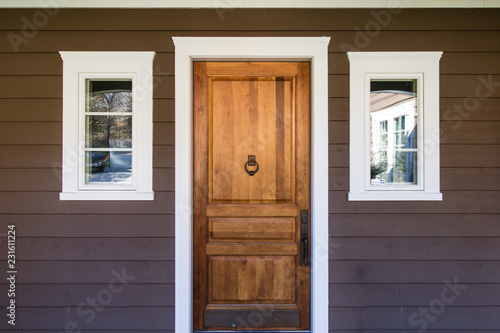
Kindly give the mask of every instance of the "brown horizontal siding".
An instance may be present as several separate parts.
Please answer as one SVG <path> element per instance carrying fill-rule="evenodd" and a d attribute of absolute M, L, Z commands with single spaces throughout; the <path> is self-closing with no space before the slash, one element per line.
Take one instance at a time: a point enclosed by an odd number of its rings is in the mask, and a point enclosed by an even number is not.
<path fill-rule="evenodd" d="M 329 196 L 329 207 L 330 213 L 397 213 L 416 214 L 421 212 L 446 214 L 447 213 L 474 213 L 478 214 L 485 213 L 500 213 L 500 207 L 497 203 L 500 196 L 500 191 L 443 191 L 444 201 L 428 202 L 423 201 L 409 202 L 378 202 L 346 201 L 347 191 L 330 191 Z"/>
<path fill-rule="evenodd" d="M 408 215 L 404 213 L 372 214 L 331 214 L 329 218 L 329 235 L 337 237 L 366 237 L 368 241 L 373 237 L 487 237 L 495 237 L 496 239 L 500 237 L 500 224 L 490 222 L 499 216 L 495 214 L 429 214 L 424 212 L 417 214 L 412 214 L 411 219 L 408 219 Z"/>
<path fill-rule="evenodd" d="M 475 75 L 496 74 L 500 74 L 500 65 L 497 60 L 500 56 L 498 52 L 490 52 L 486 53 L 476 52 L 447 52 L 440 58 L 440 73 L 444 75 L 457 74 L 470 74 Z M 347 55 L 343 52 L 339 52 L 337 53 L 329 53 L 328 62 L 328 70 L 329 74 L 349 74 L 349 63 Z"/>
<path fill-rule="evenodd" d="M 404 330 L 418 327 L 422 328 L 421 324 L 411 325 L 408 319 L 413 313 L 419 311 L 419 307 L 393 307 L 387 308 L 383 307 L 369 308 L 346 308 L 340 307 L 331 309 L 329 319 L 331 329 L 378 329 L 383 325 L 387 329 L 400 330 Z M 434 321 L 426 320 L 429 328 L 440 329 L 452 329 L 491 330 L 500 327 L 500 308 L 492 307 L 452 307 L 448 306 L 442 314 L 434 317 Z M 345 325 L 342 323 L 352 323 L 355 325 Z M 421 319 L 426 317 L 419 316 L 417 318 Z"/>
<path fill-rule="evenodd" d="M 498 270 L 499 261 L 487 261 L 471 260 L 467 261 L 459 260 L 452 261 L 448 260 L 426 261 L 420 260 L 404 261 L 380 260 L 376 261 L 357 260 L 353 261 L 330 261 L 329 282 L 335 284 L 341 283 L 364 284 L 370 284 L 383 283 L 387 284 L 412 283 L 442 283 L 446 278 L 450 281 L 457 278 L 459 283 L 466 285 L 488 283 L 497 284 L 500 277 Z M 441 295 L 436 295 L 428 294 L 429 301 Z"/>
<path fill-rule="evenodd" d="M 62 60 L 57 50 L 49 53 L 0 53 L 0 71 L 1 75 L 25 76 L 25 75 L 56 76 L 62 75 Z M 447 52 L 442 57 L 440 61 L 440 73 L 444 75 L 457 74 L 485 75 L 490 74 L 500 74 L 500 65 L 497 60 L 500 56 L 499 52 L 489 52 L 485 53 L 475 52 Z M 174 52 L 158 52 L 155 56 L 155 64 L 153 68 L 154 75 L 163 76 L 174 75 L 175 66 L 174 57 Z M 349 75 L 349 63 L 347 55 L 343 52 L 331 52 L 328 56 L 328 73 L 334 75 L 342 74 Z M 39 66 L 41 62 L 45 66 Z"/>
<path fill-rule="evenodd" d="M 464 98 L 468 97 L 475 98 L 478 90 L 480 95 L 494 98 L 500 98 L 500 75 L 444 75 L 440 75 L 440 97 L 445 98 Z M 349 97 L 349 76 L 346 74 L 341 74 L 337 75 L 329 75 L 329 96 L 337 98 L 345 97 Z M 485 98 L 476 98 L 478 104 L 467 104 L 467 110 L 478 109 L 481 107 L 481 101 Z M 494 82 L 486 87 L 485 86 L 484 82 Z"/>
<path fill-rule="evenodd" d="M 125 331 L 120 329 L 116 330 L 111 329 L 108 329 L 104 330 L 86 330 L 82 332 L 89 333 L 115 333 L 113 332 L 122 333 L 124 332 L 129 333 L 158 333 L 158 330 L 141 329 L 137 330 L 127 330 Z M 34 330 L 28 330 L 16 330 L 16 333 L 33 333 Z M 161 333 L 173 333 L 176 331 L 173 329 L 170 329 L 166 330 L 161 330 Z M 0 332 L 8 332 L 8 330 L 4 330 L 0 329 Z M 34 331 L 37 332 L 39 331 Z"/>
<path fill-rule="evenodd" d="M 233 32 L 223 30 L 213 31 L 201 30 L 199 31 L 81 31 L 77 33 L 70 31 L 41 31 L 33 38 L 18 47 L 18 52 L 29 52 L 44 53 L 49 52 L 90 50 L 97 51 L 139 51 L 174 52 L 173 36 L 240 36 L 256 37 L 261 36 L 302 36 L 306 37 L 315 36 L 330 36 L 336 41 L 329 44 L 329 52 L 361 51 L 378 51 L 382 50 L 401 51 L 425 51 L 436 50 L 448 52 L 500 52 L 500 31 L 411 31 L 412 39 L 410 44 L 408 38 L 408 31 L 382 31 L 374 38 L 357 46 L 356 31 L 331 31 L 327 30 L 311 31 L 237 31 Z M 8 34 L 12 32 L 0 31 L 0 40 L 6 41 L 0 45 L 0 52 L 12 53 L 16 51 L 8 41 Z M 57 44 L 52 43 L 57 39 Z"/>
<path fill-rule="evenodd" d="M 8 99 L 2 98 L 0 101 L 0 122 L 26 122 L 30 121 L 35 122 L 62 122 L 62 99 Z M 23 112 L 18 111 L 23 109 Z"/>
<path fill-rule="evenodd" d="M 329 333 L 389 333 L 387 332 L 394 333 L 401 333 L 401 330 L 387 330 L 371 329 L 339 330 L 329 330 Z M 474 330 L 464 329 L 466 330 L 458 329 L 450 329 L 452 330 L 444 329 L 426 329 L 424 333 L 477 333 L 479 330 Z M 422 333 L 420 328 L 416 329 L 405 329 L 404 332 L 413 333 Z M 489 331 L 484 331 L 487 332 Z"/>
<path fill-rule="evenodd" d="M 329 159 L 329 167 L 349 167 L 349 145 L 347 144 L 330 144 L 328 150 L 329 148 L 329 153 L 328 157 Z"/>
<path fill-rule="evenodd" d="M 361 258 L 365 260 L 475 260 L 500 260 L 500 241 L 495 238 L 467 237 L 469 238 L 449 237 L 445 238 L 431 237 L 400 237 L 396 238 L 388 237 L 330 237 L 330 260 L 355 260 Z"/>
<path fill-rule="evenodd" d="M 495 11 L 486 11 L 479 9 L 404 9 L 391 12 L 390 19 L 381 16 L 388 10 L 372 9 L 342 9 L 342 15 L 338 16 L 338 10 L 326 9 L 321 10 L 307 9 L 267 9 L 263 10 L 251 9 L 244 10 L 222 6 L 216 10 L 190 10 L 186 9 L 158 10 L 147 9 L 141 10 L 123 9 L 119 10 L 105 9 L 96 10 L 86 9 L 71 10 L 66 9 L 50 14 L 51 18 L 49 24 L 39 27 L 40 30 L 183 30 L 260 30 L 264 31 L 275 30 L 351 30 L 353 26 L 362 29 L 366 26 L 367 22 L 373 21 L 380 15 L 379 21 L 390 20 L 390 24 L 384 24 L 384 29 L 389 30 L 481 30 L 498 30 L 500 26 Z M 23 25 L 22 17 L 31 20 L 38 10 L 9 10 L 9 14 L 5 18 L 0 25 L 0 30 L 21 30 Z M 456 20 L 450 21 L 442 21 L 443 16 L 449 15 Z M 147 20 L 138 19 L 147 16 Z M 184 18 L 189 16 L 190 20 Z M 247 19 L 252 16 L 252 20 Z"/>
<path fill-rule="evenodd" d="M 3 214 L 0 223 L 1 230 L 7 230 L 7 224 L 16 224 L 16 231 L 19 239 L 26 238 L 46 237 L 55 238 L 80 238 L 84 237 L 91 238 L 104 237 L 109 238 L 137 238 L 154 237 L 169 238 L 174 236 L 175 226 L 174 215 L 153 215 L 149 214 L 146 219 L 143 215 L 117 214 L 86 214 L 80 215 L 76 214 L 42 215 L 20 214 L 11 215 L 7 214 Z"/>
<path fill-rule="evenodd" d="M 29 99 L 34 98 L 47 98 L 62 99 L 62 76 L 31 76 L 0 76 L 0 85 L 4 88 L 0 92 L 0 98 L 12 99 L 17 98 Z M 153 98 L 174 98 L 174 76 L 158 76 L 153 85 Z"/>
<path fill-rule="evenodd" d="M 16 302 L 24 307 L 45 307 L 48 303 L 55 307 L 76 307 L 87 299 L 91 295 L 97 295 L 100 290 L 108 288 L 108 284 L 45 284 L 41 285 L 37 284 L 19 284 L 16 295 Z M 175 291 L 175 284 L 129 284 L 120 293 L 113 297 L 112 306 L 117 307 L 127 307 L 134 303 L 135 306 L 154 307 L 169 307 L 174 306 L 174 300 L 171 296 Z M 0 284 L 0 292 L 7 294 L 8 289 L 8 284 Z M 1 306 L 7 306 L 8 299 L 5 297 L 0 301 Z"/>
<path fill-rule="evenodd" d="M 156 192 L 154 201 L 135 202 L 119 201 L 115 202 L 95 201 L 88 202 L 68 201 L 59 201 L 59 191 L 55 192 L 0 192 L 0 211 L 4 214 L 26 213 L 35 214 L 51 214 L 55 212 L 62 214 L 84 214 L 88 213 L 97 214 L 142 214 L 146 215 L 151 214 L 173 214 L 175 210 L 174 207 L 174 192 Z"/>
<path fill-rule="evenodd" d="M 16 317 L 25 319 L 16 321 L 16 329 L 40 329 L 40 327 L 45 327 L 53 332 L 58 331 L 65 331 L 67 322 L 75 322 L 80 329 L 91 326 L 96 329 L 134 329 L 138 330 L 143 329 L 174 329 L 174 307 L 114 307 L 110 305 L 100 312 L 94 312 L 94 318 L 90 321 L 90 315 L 86 314 L 83 316 L 77 313 L 77 307 L 16 307 Z M 0 324 L 0 329 L 11 329 L 9 324 L 5 321 Z M 90 311 L 89 307 L 85 307 L 82 311 Z M 85 320 L 89 320 L 88 324 Z"/>
<path fill-rule="evenodd" d="M 138 260 L 142 261 L 153 260 L 157 261 L 174 260 L 174 238 L 168 238 L 71 238 L 18 238 L 16 244 L 18 248 L 16 252 L 19 260 L 40 261 L 48 260 L 55 261 L 95 261 L 118 260 Z M 7 259 L 7 252 L 0 254 L 0 259 L 6 261 Z"/>
<path fill-rule="evenodd" d="M 496 144 L 486 145 L 471 145 L 467 144 L 455 145 L 442 145 L 440 149 L 441 167 L 462 167 L 466 168 L 473 167 L 492 167 L 496 168 L 500 167 L 500 146 L 497 142 Z"/>
<path fill-rule="evenodd" d="M 17 275 L 16 282 L 21 284 L 107 284 L 113 277 L 113 271 L 120 273 L 124 273 L 128 276 L 132 276 L 135 278 L 129 283 L 138 284 L 166 284 L 174 283 L 174 262 L 162 260 L 160 261 L 118 261 L 114 260 L 106 261 L 54 261 L 47 260 L 43 261 L 16 261 L 18 272 L 24 272 Z"/>
<path fill-rule="evenodd" d="M 330 306 L 358 307 L 403 306 L 421 306 L 426 307 L 432 299 L 428 299 L 430 294 L 440 297 L 442 290 L 447 286 L 443 282 L 435 284 L 348 284 L 339 285 L 336 295 L 331 294 L 329 300 Z M 474 284 L 467 287 L 453 302 L 453 306 L 496 306 L 500 292 L 500 288 L 498 285 L 486 284 Z M 450 282 L 454 282 L 452 278 Z"/>
<path fill-rule="evenodd" d="M 363 30 L 380 10 L 223 9 L 219 10 L 91 10 L 83 9 L 61 10 L 26 43 L 19 44 L 17 54 L 7 38 L 14 33 L 22 37 L 23 17 L 30 21 L 38 10 L 4 10 L 0 12 L 0 204 L 0 230 L 6 230 L 7 224 L 16 224 L 19 252 L 19 293 L 18 332 L 59 331 L 67 321 L 75 320 L 84 332 L 174 332 L 174 216 L 175 150 L 174 51 L 173 36 L 330 36 L 329 57 L 329 151 L 330 319 L 330 333 L 394 333 L 419 331 L 407 321 L 411 314 L 439 296 L 445 279 L 462 281 L 469 288 L 435 322 L 429 323 L 428 333 L 465 333 L 494 332 L 500 329 L 498 308 L 499 264 L 498 251 L 500 235 L 498 200 L 500 196 L 500 86 L 489 92 L 488 99 L 476 99 L 478 91 L 485 93 L 482 82 L 489 79 L 500 83 L 500 11 L 495 9 L 405 9 L 393 16 L 383 30 L 367 40 L 355 29 Z M 58 51 L 155 51 L 154 126 L 154 202 L 62 202 L 58 200 L 61 184 L 62 141 L 62 62 Z M 440 150 L 442 202 L 349 202 L 345 199 L 349 189 L 349 65 L 345 50 L 359 51 L 444 51 L 440 64 L 440 126 L 444 133 Z M 110 281 L 112 269 L 123 269 L 137 278 L 87 325 L 75 311 L 78 304 L 95 295 Z M 0 293 L 5 294 L 6 283 L 1 283 Z M 0 331 L 10 330 L 3 321 Z M 469 102 L 480 102 L 471 110 Z"/>
<path fill-rule="evenodd" d="M 61 76 L 63 73 L 62 60 L 58 51 L 47 53 L 0 53 L 0 73 L 3 75 L 11 75 L 16 76 L 33 75 L 42 76 L 46 75 L 51 76 Z M 154 60 L 155 64 L 153 68 L 153 74 L 157 76 L 163 76 L 174 75 L 174 69 L 175 65 L 173 52 L 169 53 L 163 53 L 157 52 Z M 39 66 L 40 62 L 44 64 L 44 66 Z"/>
<path fill-rule="evenodd" d="M 483 121 L 500 121 L 500 98 L 491 98 L 478 100 L 479 104 L 475 107 L 476 103 L 469 106 L 470 101 L 465 98 L 440 98 L 440 117 L 441 121 L 451 121 L 458 122 L 478 120 Z M 474 96 L 475 95 L 471 95 L 472 101 Z M 484 93 L 484 89 L 480 92 Z"/>

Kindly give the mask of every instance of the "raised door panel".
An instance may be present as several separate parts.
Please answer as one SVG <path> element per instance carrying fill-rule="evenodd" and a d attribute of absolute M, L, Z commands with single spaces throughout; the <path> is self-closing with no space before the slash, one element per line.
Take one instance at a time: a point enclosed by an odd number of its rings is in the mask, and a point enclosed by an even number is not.
<path fill-rule="evenodd" d="M 251 203 L 294 202 L 294 156 L 295 150 L 293 134 L 293 113 L 294 77 L 242 76 L 216 76 L 209 79 L 210 106 L 209 131 L 210 148 L 209 155 L 209 180 L 210 203 Z M 260 169 L 251 178 L 243 171 L 249 155 L 254 155 Z M 253 171 L 257 168 L 247 167 Z"/>

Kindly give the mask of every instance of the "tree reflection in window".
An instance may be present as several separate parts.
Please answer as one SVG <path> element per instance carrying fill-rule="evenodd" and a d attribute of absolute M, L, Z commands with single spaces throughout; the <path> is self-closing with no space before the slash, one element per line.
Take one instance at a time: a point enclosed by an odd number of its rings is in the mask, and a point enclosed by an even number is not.
<path fill-rule="evenodd" d="M 132 79 L 86 79 L 85 138 L 85 183 L 103 184 L 110 183 L 131 184 L 132 170 Z"/>

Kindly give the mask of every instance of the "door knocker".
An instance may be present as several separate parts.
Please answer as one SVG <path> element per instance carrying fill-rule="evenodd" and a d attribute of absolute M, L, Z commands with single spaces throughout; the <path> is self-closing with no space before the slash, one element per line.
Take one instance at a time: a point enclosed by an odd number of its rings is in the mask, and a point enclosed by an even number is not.
<path fill-rule="evenodd" d="M 255 175 L 259 169 L 259 166 L 256 160 L 255 159 L 255 155 L 248 155 L 248 161 L 246 162 L 244 167 L 246 172 L 251 176 Z M 256 166 L 256 169 L 252 171 L 248 170 L 247 166 Z"/>

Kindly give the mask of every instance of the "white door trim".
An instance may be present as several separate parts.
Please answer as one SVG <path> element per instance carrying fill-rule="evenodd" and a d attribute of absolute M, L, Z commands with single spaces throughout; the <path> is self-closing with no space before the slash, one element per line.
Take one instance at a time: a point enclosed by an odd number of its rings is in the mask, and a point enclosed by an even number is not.
<path fill-rule="evenodd" d="M 193 243 L 192 239 L 193 207 L 193 117 L 192 112 L 193 84 L 192 61 L 197 60 L 207 60 L 214 59 L 223 60 L 240 59 L 309 60 L 311 64 L 311 213 L 312 237 L 311 295 L 312 299 L 311 310 L 311 328 L 313 333 L 328 333 L 328 327 L 328 103 L 328 51 L 329 37 L 173 37 L 175 48 L 175 333 L 191 333 L 193 317 L 192 287 L 193 275 Z"/>

